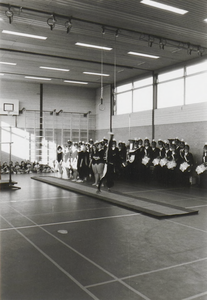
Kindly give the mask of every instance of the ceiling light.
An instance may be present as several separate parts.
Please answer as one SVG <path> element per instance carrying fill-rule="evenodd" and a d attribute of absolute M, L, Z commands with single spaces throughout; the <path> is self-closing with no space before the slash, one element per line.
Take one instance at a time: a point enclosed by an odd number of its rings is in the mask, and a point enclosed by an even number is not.
<path fill-rule="evenodd" d="M 135 52 L 129 51 L 131 52 L 128 52 L 128 54 L 140 56 L 145 57 L 157 59 L 161 57 L 157 56 L 151 55 Z"/>
<path fill-rule="evenodd" d="M 52 15 L 49 19 L 48 17 L 47 23 L 50 27 L 51 30 L 53 30 L 54 26 L 55 28 L 56 20 L 54 15 Z"/>
<path fill-rule="evenodd" d="M 48 37 L 34 35 L 22 33 L 21 32 L 17 32 L 5 30 L 3 30 L 2 33 L 13 35 L 21 36 L 26 37 L 38 39 L 41 39 L 46 40 L 47 38 Z"/>
<path fill-rule="evenodd" d="M 85 47 L 92 48 L 104 50 L 109 51 L 113 49 L 109 47 L 107 47 L 101 46 L 88 44 L 82 43 L 77 42 L 77 43 L 74 44 L 80 46 Z"/>
<path fill-rule="evenodd" d="M 18 65 L 16 63 L 6 62 L 0 62 L 0 64 L 11 65 Z"/>
<path fill-rule="evenodd" d="M 72 27 L 72 23 L 70 18 L 67 22 L 66 20 L 65 26 L 67 30 L 67 33 L 69 33 Z"/>
<path fill-rule="evenodd" d="M 6 16 L 9 18 L 9 22 L 11 25 L 13 17 L 13 13 L 10 9 L 10 6 L 9 9 L 6 11 L 5 12 Z"/>
<path fill-rule="evenodd" d="M 0 76 L 4 76 L 4 73 L 0 73 Z"/>
<path fill-rule="evenodd" d="M 64 82 L 68 83 L 81 84 L 86 85 L 89 83 L 87 82 L 76 81 L 68 80 L 64 80 Z"/>
<path fill-rule="evenodd" d="M 205 21 L 206 22 L 207 22 L 207 18 L 203 20 Z"/>
<path fill-rule="evenodd" d="M 35 77 L 29 76 L 25 76 L 25 78 L 30 79 L 44 80 L 48 80 L 49 82 L 51 79 L 52 78 L 47 78 Z"/>
<path fill-rule="evenodd" d="M 108 74 L 99 73 L 89 72 L 82 72 L 85 74 L 91 75 L 104 76 L 111 76 Z"/>
<path fill-rule="evenodd" d="M 188 12 L 187 10 L 180 9 L 173 6 L 168 5 L 160 3 L 155 1 L 147 0 L 142 0 L 141 3 L 151 6 L 165 10 L 172 12 L 177 13 L 182 15 Z"/>
<path fill-rule="evenodd" d="M 41 69 L 53 70 L 58 71 L 68 72 L 70 70 L 68 69 L 54 68 L 52 67 L 40 66 Z"/>

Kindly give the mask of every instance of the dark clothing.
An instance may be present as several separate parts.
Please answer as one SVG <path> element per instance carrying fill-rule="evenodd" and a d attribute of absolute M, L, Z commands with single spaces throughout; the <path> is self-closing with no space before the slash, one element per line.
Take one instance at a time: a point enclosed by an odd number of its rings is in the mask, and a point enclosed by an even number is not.
<path fill-rule="evenodd" d="M 119 163 L 125 163 L 126 161 L 126 153 L 127 151 L 126 146 L 121 147 L 119 150 L 119 154 L 118 152 L 119 156 Z"/>
<path fill-rule="evenodd" d="M 104 161 L 104 157 L 105 151 L 104 149 L 99 149 L 101 150 L 96 150 L 95 152 L 93 151 L 91 155 L 92 163 L 93 164 L 97 164 L 106 162 Z"/>
<path fill-rule="evenodd" d="M 185 153 L 185 151 L 183 154 L 183 158 L 181 162 L 181 164 L 186 162 L 189 166 L 185 171 L 181 171 L 179 172 L 180 176 L 179 180 L 181 184 L 186 185 L 190 185 L 190 178 L 193 168 L 194 163 L 194 159 L 192 153 Z"/>
<path fill-rule="evenodd" d="M 143 153 L 142 156 L 143 154 L 142 158 L 147 157 L 151 159 L 152 159 L 152 149 L 149 145 L 149 147 L 144 147 L 143 149 Z"/>
<path fill-rule="evenodd" d="M 88 176 L 89 172 L 89 153 L 86 151 L 80 151 L 78 157 L 77 166 L 79 174 L 80 179 L 83 180 Z"/>
<path fill-rule="evenodd" d="M 152 155 L 151 156 L 152 160 L 159 157 L 159 148 L 152 148 Z"/>
<path fill-rule="evenodd" d="M 203 163 L 207 163 L 207 152 L 204 152 L 202 157 L 202 161 Z"/>
<path fill-rule="evenodd" d="M 171 159 L 172 151 L 170 150 L 166 150 L 165 153 L 165 157 L 168 161 L 169 160 Z"/>
<path fill-rule="evenodd" d="M 165 149 L 164 148 L 160 148 L 159 151 L 159 158 L 162 159 L 165 157 Z"/>
<path fill-rule="evenodd" d="M 189 164 L 191 168 L 193 167 L 194 163 L 194 159 L 192 153 L 188 152 L 190 153 L 185 154 L 184 152 L 183 158 L 181 162 L 181 163 L 186 162 Z"/>
<path fill-rule="evenodd" d="M 59 164 L 63 159 L 63 152 L 58 152 L 57 155 L 57 160 Z"/>
<path fill-rule="evenodd" d="M 106 163 L 105 167 L 107 168 L 105 173 L 103 177 L 101 179 L 98 185 L 98 189 L 100 192 L 100 188 L 104 180 L 106 180 L 106 184 L 108 188 L 111 188 L 114 184 L 114 169 L 116 162 L 117 159 L 116 154 L 117 152 L 112 149 L 112 146 L 113 136 L 111 136 L 108 147 L 107 152 Z M 118 147 L 117 150 L 118 152 Z"/>

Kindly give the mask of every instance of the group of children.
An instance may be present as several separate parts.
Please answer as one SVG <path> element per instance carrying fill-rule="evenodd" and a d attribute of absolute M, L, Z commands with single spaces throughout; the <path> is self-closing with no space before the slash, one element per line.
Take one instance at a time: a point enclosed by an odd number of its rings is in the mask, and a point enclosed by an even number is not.
<path fill-rule="evenodd" d="M 47 173 L 54 172 L 54 169 L 47 164 L 41 164 L 38 162 L 33 162 L 33 163 L 28 160 L 24 161 L 21 161 L 20 164 L 17 160 L 14 164 L 12 161 L 8 164 L 9 163 L 5 162 L 1 165 L 1 174 L 9 174 L 11 171 L 11 174 L 22 174 L 41 173 Z"/>
<path fill-rule="evenodd" d="M 142 139 L 131 139 L 127 143 L 115 140 L 112 132 L 109 139 L 104 138 L 100 141 L 95 142 L 91 139 L 87 142 L 73 142 L 69 140 L 65 148 L 58 146 L 56 159 L 53 166 L 36 162 L 24 161 L 11 163 L 4 162 L 1 166 L 1 174 L 21 174 L 58 172 L 61 178 L 64 170 L 67 178 L 77 182 L 82 182 L 92 178 L 94 186 L 100 187 L 105 177 L 108 189 L 113 186 L 114 178 L 120 178 L 136 182 L 143 181 L 141 182 L 157 181 L 163 183 L 178 184 L 189 185 L 195 183 L 202 185 L 204 176 L 207 175 L 207 142 L 203 148 L 203 152 L 200 163 L 196 164 L 192 153 L 188 144 L 177 138 L 170 140 L 158 140 L 157 143 L 154 139 L 150 142 L 148 138 Z"/>
<path fill-rule="evenodd" d="M 112 186 L 114 178 L 122 178 L 131 180 L 148 182 L 154 180 L 164 183 L 189 185 L 194 183 L 195 179 L 200 184 L 203 174 L 207 173 L 207 144 L 204 145 L 202 159 L 200 164 L 196 165 L 188 144 L 183 141 L 176 138 L 172 140 L 158 140 L 158 142 L 152 139 L 151 144 L 148 138 L 142 139 L 135 139 L 131 140 L 127 143 L 114 140 L 111 132 L 109 140 L 104 138 L 100 141 L 93 142 L 91 138 L 88 143 L 82 142 L 77 142 L 67 141 L 66 150 L 64 153 L 62 147 L 58 146 L 57 151 L 56 168 L 62 177 L 64 167 L 68 178 L 77 182 L 82 182 L 92 178 L 94 179 L 93 185 L 97 186 L 100 190 L 100 183 L 104 182 L 101 179 L 107 174 L 107 187 Z"/>

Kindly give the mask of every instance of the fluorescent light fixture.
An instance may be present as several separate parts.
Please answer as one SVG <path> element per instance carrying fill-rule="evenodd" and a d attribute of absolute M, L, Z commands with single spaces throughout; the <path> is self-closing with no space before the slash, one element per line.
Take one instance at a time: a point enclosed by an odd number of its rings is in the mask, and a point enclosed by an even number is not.
<path fill-rule="evenodd" d="M 108 47 L 101 46 L 88 44 L 82 43 L 77 42 L 77 43 L 74 44 L 80 46 L 85 47 L 92 48 L 105 50 L 108 51 L 112 50 L 112 48 Z"/>
<path fill-rule="evenodd" d="M 76 81 L 68 80 L 64 80 L 64 82 L 68 83 L 81 84 L 86 85 L 89 83 L 87 82 Z"/>
<path fill-rule="evenodd" d="M 156 59 L 161 58 L 158 56 L 151 55 L 135 52 L 129 51 L 131 52 L 127 52 L 129 53 L 127 54 L 140 56 L 144 57 Z"/>
<path fill-rule="evenodd" d="M 54 68 L 52 67 L 40 66 L 40 68 L 50 70 L 60 71 L 67 72 L 70 70 L 68 69 Z"/>
<path fill-rule="evenodd" d="M 99 73 L 89 72 L 82 72 L 85 74 L 91 75 L 104 76 L 111 76 L 108 74 Z"/>
<path fill-rule="evenodd" d="M 4 76 L 4 73 L 0 73 L 0 76 Z"/>
<path fill-rule="evenodd" d="M 16 65 L 16 63 L 6 62 L 0 62 L 0 64 L 11 65 Z"/>
<path fill-rule="evenodd" d="M 187 13 L 189 11 L 181 9 L 180 9 L 173 6 L 168 5 L 160 3 L 155 1 L 147 0 L 142 0 L 141 3 L 151 6 L 161 9 L 176 13 L 180 14 L 182 15 Z"/>
<path fill-rule="evenodd" d="M 203 20 L 205 21 L 206 22 L 207 22 L 207 18 Z"/>
<path fill-rule="evenodd" d="M 26 37 L 45 40 L 47 39 L 47 37 L 43 36 L 34 35 L 22 33 L 21 32 L 17 32 L 5 30 L 3 30 L 2 33 L 13 35 L 21 36 Z"/>
<path fill-rule="evenodd" d="M 25 78 L 30 79 L 44 80 L 48 80 L 49 82 L 51 79 L 52 78 L 47 78 L 35 77 L 29 76 L 25 76 Z"/>

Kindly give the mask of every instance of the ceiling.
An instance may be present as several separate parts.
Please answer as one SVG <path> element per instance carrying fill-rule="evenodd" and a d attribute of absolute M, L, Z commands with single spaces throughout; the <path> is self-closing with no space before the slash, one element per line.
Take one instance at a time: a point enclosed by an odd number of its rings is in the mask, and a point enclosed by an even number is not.
<path fill-rule="evenodd" d="M 64 80 L 87 82 L 87 88 L 98 88 L 102 84 L 115 84 L 126 81 L 130 78 L 135 78 L 141 75 L 147 75 L 154 71 L 196 59 L 202 59 L 207 57 L 207 22 L 203 22 L 207 17 L 207 0 L 201 0 L 197 1 L 193 0 L 184 1 L 176 0 L 158 0 L 162 3 L 187 10 L 186 14 L 182 15 L 152 7 L 144 4 L 139 0 L 12 0 L 8 2 L 3 0 L 0 4 L 0 62 L 17 63 L 13 65 L 0 64 L 1 79 L 14 81 L 45 82 L 41 79 L 29 79 L 24 76 L 32 76 L 52 79 L 47 83 L 68 85 L 73 83 L 65 83 Z M 42 40 L 6 34 L 2 30 L 12 31 L 47 37 L 46 41 Z M 111 47 L 111 51 L 87 48 L 75 45 L 76 42 Z M 160 57 L 156 59 L 138 56 L 128 54 L 129 51 L 138 52 Z M 56 20 L 55 27 L 51 30 L 47 22 L 53 15 Z M 40 66 L 69 69 L 69 71 L 49 70 L 40 68 Z M 85 71 L 108 74 L 110 76 L 97 76 L 84 74 Z M 73 24 L 68 34 L 65 24 L 69 20 Z M 10 21 L 5 12 L 10 10 L 13 15 Z M 72 84 L 77 86 L 77 82 Z"/>

